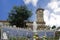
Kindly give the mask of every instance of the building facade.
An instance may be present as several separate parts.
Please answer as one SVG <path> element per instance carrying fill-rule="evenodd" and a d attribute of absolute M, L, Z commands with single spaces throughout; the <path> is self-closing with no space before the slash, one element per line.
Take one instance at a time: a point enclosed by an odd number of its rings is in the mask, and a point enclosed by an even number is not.
<path fill-rule="evenodd" d="M 0 20 L 0 27 L 5 26 L 9 26 L 9 22 L 4 20 Z"/>
<path fill-rule="evenodd" d="M 47 26 L 45 24 L 43 16 L 44 9 L 40 8 L 39 7 L 36 11 L 37 19 L 36 24 L 37 22 L 37 30 L 46 30 L 47 28 L 47 30 L 51 29 Z M 27 22 L 26 24 L 29 28 L 33 29 L 33 22 Z"/>

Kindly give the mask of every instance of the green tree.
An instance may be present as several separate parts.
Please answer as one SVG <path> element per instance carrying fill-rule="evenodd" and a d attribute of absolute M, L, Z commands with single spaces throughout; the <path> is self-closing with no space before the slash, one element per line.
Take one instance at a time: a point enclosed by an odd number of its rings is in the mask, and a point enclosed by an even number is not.
<path fill-rule="evenodd" d="M 32 11 L 27 8 L 27 6 L 23 5 L 21 6 L 14 6 L 10 13 L 9 12 L 8 21 L 9 21 L 11 25 L 16 25 L 16 27 L 23 27 L 21 28 L 26 27 L 26 23 L 24 21 L 28 19 L 28 18 L 32 16 Z"/>
<path fill-rule="evenodd" d="M 53 27 L 52 25 L 52 29 L 56 28 L 55 24 Z"/>

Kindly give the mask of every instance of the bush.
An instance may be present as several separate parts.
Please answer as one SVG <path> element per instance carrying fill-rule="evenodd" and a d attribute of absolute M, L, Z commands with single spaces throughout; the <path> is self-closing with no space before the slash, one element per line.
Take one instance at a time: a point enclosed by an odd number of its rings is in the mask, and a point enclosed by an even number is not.
<path fill-rule="evenodd" d="M 16 40 L 16 37 L 10 37 L 9 40 Z"/>
<path fill-rule="evenodd" d="M 9 40 L 28 40 L 28 38 L 24 37 L 10 37 Z"/>

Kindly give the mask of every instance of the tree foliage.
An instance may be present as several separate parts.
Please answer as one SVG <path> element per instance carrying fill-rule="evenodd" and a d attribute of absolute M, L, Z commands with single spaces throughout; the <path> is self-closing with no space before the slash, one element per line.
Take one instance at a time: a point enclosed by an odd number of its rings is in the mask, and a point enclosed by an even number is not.
<path fill-rule="evenodd" d="M 10 12 L 8 17 L 8 21 L 9 21 L 11 25 L 16 25 L 18 27 L 25 27 L 26 25 L 27 24 L 23 21 L 26 20 L 30 17 L 32 16 L 32 11 L 27 8 L 28 7 L 24 5 L 22 6 L 14 6 L 12 10 Z"/>

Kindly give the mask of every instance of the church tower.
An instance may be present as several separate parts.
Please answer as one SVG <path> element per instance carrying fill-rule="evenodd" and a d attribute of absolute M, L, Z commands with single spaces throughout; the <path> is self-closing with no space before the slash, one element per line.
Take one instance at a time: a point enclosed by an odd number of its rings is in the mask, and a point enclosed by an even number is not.
<path fill-rule="evenodd" d="M 36 11 L 37 17 L 37 22 L 42 23 L 44 23 L 45 24 L 43 16 L 43 13 L 44 9 L 40 8 L 39 7 Z"/>
<path fill-rule="evenodd" d="M 40 8 L 39 7 L 36 11 L 36 15 L 37 19 L 36 17 L 37 21 L 36 19 L 37 26 L 37 30 L 43 30 L 48 29 L 48 26 L 46 26 L 44 20 L 43 15 L 44 9 Z M 27 22 L 26 24 L 29 28 L 33 29 L 33 22 Z"/>
<path fill-rule="evenodd" d="M 40 8 L 39 7 L 36 11 L 37 18 L 37 22 L 38 28 L 36 29 L 43 30 L 46 28 L 43 16 L 43 13 L 44 9 Z"/>

